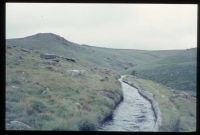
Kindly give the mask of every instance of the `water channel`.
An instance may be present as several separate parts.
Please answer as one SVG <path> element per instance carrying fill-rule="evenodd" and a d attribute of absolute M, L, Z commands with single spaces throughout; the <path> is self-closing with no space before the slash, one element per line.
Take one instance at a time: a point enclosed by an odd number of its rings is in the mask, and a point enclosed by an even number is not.
<path fill-rule="evenodd" d="M 137 89 L 123 82 L 122 79 L 125 76 L 122 76 L 119 80 L 121 84 L 123 93 L 124 99 L 118 106 L 115 111 L 114 111 L 112 120 L 110 120 L 104 123 L 103 126 L 98 129 L 98 131 L 153 131 L 155 123 L 155 117 L 154 113 L 152 109 L 151 103 L 149 101 L 139 94 Z"/>

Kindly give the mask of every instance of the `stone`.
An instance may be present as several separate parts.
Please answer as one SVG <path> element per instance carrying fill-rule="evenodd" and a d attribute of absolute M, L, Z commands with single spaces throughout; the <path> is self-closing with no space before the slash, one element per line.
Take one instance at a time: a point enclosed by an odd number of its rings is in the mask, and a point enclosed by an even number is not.
<path fill-rule="evenodd" d="M 40 54 L 40 58 L 47 59 L 54 59 L 60 57 L 54 54 L 43 53 L 45 54 Z"/>
<path fill-rule="evenodd" d="M 41 94 L 42 95 L 48 95 L 50 91 L 48 87 L 46 87 L 46 91 L 45 89 Z"/>
<path fill-rule="evenodd" d="M 23 80 L 19 79 L 21 80 L 16 80 L 12 83 L 18 84 L 16 85 L 20 85 L 25 82 L 23 81 L 25 80 Z"/>
<path fill-rule="evenodd" d="M 78 109 L 82 108 L 81 107 L 81 104 L 77 102 L 78 103 L 75 103 Z"/>
<path fill-rule="evenodd" d="M 26 49 L 22 48 L 21 51 L 25 52 L 30 53 L 30 51 Z"/>
<path fill-rule="evenodd" d="M 75 62 L 77 61 L 73 58 L 65 58 L 66 60 L 71 62 Z"/>
<path fill-rule="evenodd" d="M 70 75 L 74 76 L 75 75 L 85 75 L 86 71 L 87 70 L 66 70 L 65 73 L 66 75 Z"/>

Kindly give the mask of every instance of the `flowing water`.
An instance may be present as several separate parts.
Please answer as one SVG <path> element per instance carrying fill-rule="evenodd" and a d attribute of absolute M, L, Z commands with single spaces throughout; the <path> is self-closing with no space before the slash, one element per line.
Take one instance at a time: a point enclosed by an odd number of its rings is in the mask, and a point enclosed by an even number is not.
<path fill-rule="evenodd" d="M 110 120 L 104 123 L 103 126 L 98 129 L 98 131 L 153 131 L 155 122 L 155 116 L 150 102 L 139 94 L 137 89 L 123 82 L 122 81 L 122 76 L 119 80 L 122 86 L 122 88 L 124 99 L 119 105 L 114 112 L 112 120 Z"/>

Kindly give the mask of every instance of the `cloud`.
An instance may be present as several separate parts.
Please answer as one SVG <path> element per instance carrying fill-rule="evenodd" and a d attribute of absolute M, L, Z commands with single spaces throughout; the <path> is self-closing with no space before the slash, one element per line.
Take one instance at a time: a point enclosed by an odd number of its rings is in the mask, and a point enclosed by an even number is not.
<path fill-rule="evenodd" d="M 195 47 L 197 43 L 197 5 L 159 4 L 153 5 L 155 4 L 74 4 L 30 3 L 26 4 L 22 3 L 6 3 L 6 38 L 11 38 L 22 37 L 41 32 L 50 32 L 58 34 L 64 37 L 68 40 L 82 44 L 87 44 L 97 46 L 116 48 L 145 49 L 155 50 L 172 49 L 180 49 L 184 48 Z"/>

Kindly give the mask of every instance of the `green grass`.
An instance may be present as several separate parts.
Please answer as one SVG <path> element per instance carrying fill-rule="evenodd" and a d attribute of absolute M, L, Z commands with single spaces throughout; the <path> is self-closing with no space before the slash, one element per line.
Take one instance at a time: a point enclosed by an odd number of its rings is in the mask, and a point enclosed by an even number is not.
<path fill-rule="evenodd" d="M 62 60 L 56 65 L 48 65 L 43 63 L 44 60 L 40 59 L 39 54 L 34 51 L 30 53 L 21 52 L 20 47 L 6 49 L 6 122 L 17 120 L 27 124 L 32 127 L 33 130 L 70 130 L 74 131 L 83 130 L 95 130 L 112 111 L 115 106 L 121 99 L 122 93 L 119 82 L 116 80 L 120 75 L 113 71 L 108 72 L 103 68 L 90 65 L 86 62 L 81 60 L 77 61 L 77 63 L 73 63 Z M 65 70 L 70 69 L 82 69 L 86 70 L 86 74 L 81 76 L 74 76 L 65 74 Z M 105 94 L 104 90 L 112 92 L 113 99 Z M 104 77 L 108 77 L 108 81 L 100 81 Z M 23 60 L 18 59 L 22 55 Z M 47 67 L 52 67 L 52 69 L 45 68 Z M 42 93 L 47 90 L 46 94 Z"/>
<path fill-rule="evenodd" d="M 178 97 L 174 97 L 174 93 L 168 88 L 160 84 L 154 82 L 150 80 L 141 79 L 141 78 L 128 77 L 129 81 L 133 81 L 138 83 L 141 87 L 150 92 L 154 95 L 155 100 L 158 102 L 162 115 L 162 124 L 160 128 L 160 131 L 170 132 L 171 131 L 176 131 L 185 132 L 196 131 L 196 102 L 190 100 L 179 96 Z"/>
<path fill-rule="evenodd" d="M 59 39 L 58 35 L 46 34 L 40 34 L 20 39 L 12 39 L 6 40 L 6 46 L 17 46 L 16 48 L 6 49 L 6 121 L 18 120 L 28 124 L 34 129 L 47 130 L 84 130 L 90 127 L 94 128 L 98 126 L 105 117 L 110 114 L 111 110 L 118 102 L 122 93 L 120 89 L 120 85 L 117 80 L 119 74 L 130 73 L 134 70 L 137 76 L 145 79 L 149 79 L 163 84 L 169 87 L 180 90 L 184 90 L 194 95 L 196 94 L 196 48 L 187 50 L 173 50 L 151 51 L 128 49 L 111 49 L 80 45 L 64 40 Z M 161 105 L 165 115 L 162 129 L 168 131 L 177 126 L 174 125 L 181 125 L 180 131 L 184 130 L 188 127 L 194 129 L 188 125 L 192 125 L 195 123 L 190 119 L 194 119 L 193 113 L 189 113 L 190 117 L 186 117 L 188 113 L 178 113 L 183 106 L 180 102 L 187 104 L 186 101 L 178 100 L 171 98 L 171 93 L 164 88 L 159 85 L 157 86 L 152 82 L 147 82 L 143 80 L 145 85 L 150 91 L 155 92 L 157 99 Z M 39 58 L 40 52 L 53 53 L 71 58 L 76 58 L 77 62 L 73 63 L 62 60 L 56 65 L 47 65 Z M 82 76 L 71 76 L 65 74 L 66 70 L 72 69 L 83 69 L 87 71 L 86 75 Z M 30 53 L 22 52 L 20 48 L 33 49 Z M 46 95 L 41 95 L 48 87 L 49 91 Z M 110 79 L 107 81 L 100 81 L 106 77 Z M 113 69 L 108 73 L 105 69 Z M 167 109 L 172 106 L 172 111 Z M 188 105 L 192 104 L 189 101 Z M 159 88 L 156 90 L 153 88 Z"/>
<path fill-rule="evenodd" d="M 175 89 L 179 90 L 183 90 L 189 92 L 194 95 L 196 95 L 196 65 L 197 61 L 196 56 L 196 51 L 195 49 L 191 49 L 189 50 L 183 51 L 173 55 L 158 60 L 151 63 L 147 63 L 139 65 L 129 69 L 126 73 L 130 73 L 129 74 L 133 71 L 137 72 L 136 73 L 135 75 L 141 78 L 152 80 L 154 81 Z"/>
<path fill-rule="evenodd" d="M 68 57 L 74 57 L 78 59 L 85 60 L 86 62 L 95 64 L 99 65 L 122 72 L 129 68 L 131 68 L 134 66 L 142 64 L 151 63 L 167 57 L 178 53 L 184 51 L 182 50 L 176 50 L 154 51 L 137 50 L 133 49 L 117 49 L 105 48 L 89 46 L 85 45 L 81 45 L 65 40 L 59 40 L 59 36 L 54 34 L 44 33 L 42 34 L 38 34 L 31 36 L 23 38 L 13 39 L 7 39 L 6 41 L 6 45 L 11 46 L 15 45 L 18 46 L 25 48 L 29 48 L 42 51 L 43 52 L 54 53 L 60 55 L 62 55 Z"/>

